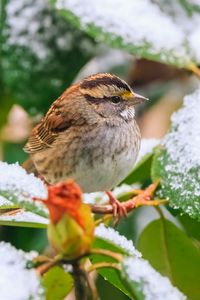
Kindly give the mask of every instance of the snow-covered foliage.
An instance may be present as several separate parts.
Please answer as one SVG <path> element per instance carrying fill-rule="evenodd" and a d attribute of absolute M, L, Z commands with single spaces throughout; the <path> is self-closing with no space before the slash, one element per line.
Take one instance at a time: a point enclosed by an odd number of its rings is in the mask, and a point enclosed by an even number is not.
<path fill-rule="evenodd" d="M 28 269 L 27 266 L 28 262 L 38 255 L 34 252 L 26 253 L 21 250 L 15 249 L 10 243 L 0 242 L 0 295 L 0 299 L 5 300 L 30 300 L 28 299 L 40 300 L 44 299 L 44 292 L 42 287 L 40 283 L 40 280 L 35 271 L 36 270 Z"/>
<path fill-rule="evenodd" d="M 102 224 L 98 226 L 95 231 L 95 236 L 102 238 L 119 247 L 124 250 L 127 254 L 132 255 L 135 257 L 141 257 L 141 253 L 138 252 L 135 248 L 132 241 L 131 240 L 127 240 L 125 236 L 120 235 L 117 231 L 112 228 L 107 227 Z"/>
<path fill-rule="evenodd" d="M 139 258 L 126 258 L 122 263 L 123 275 L 131 286 L 138 283 L 139 294 L 143 295 L 145 300 L 159 300 L 163 299 L 168 300 L 186 300 L 186 297 L 176 288 L 172 286 L 168 278 L 162 276 L 152 268 L 150 264 L 146 260 Z"/>
<path fill-rule="evenodd" d="M 114 46 L 127 48 L 130 52 L 142 54 L 166 62 L 175 64 L 186 65 L 193 60 L 200 61 L 200 51 L 198 46 L 198 42 L 200 35 L 200 19 L 199 14 L 194 12 L 192 16 L 188 16 L 186 9 L 181 4 L 176 1 L 175 5 L 172 0 L 167 4 L 163 1 L 137 0 L 134 1 L 130 0 L 105 0 L 99 1 L 87 0 L 83 1 L 79 0 L 56 0 L 56 7 L 60 10 L 65 10 L 67 18 L 71 12 L 80 22 L 83 30 L 87 31 L 98 39 L 105 41 Z"/>
<path fill-rule="evenodd" d="M 4 162 L 0 162 L 0 194 L 6 198 L 11 202 L 12 202 L 20 207 L 35 207 L 35 211 L 44 216 L 46 216 L 46 210 L 42 203 L 31 200 L 34 197 L 45 199 L 47 196 L 47 190 L 43 182 L 38 178 L 37 178 L 32 174 L 27 174 L 26 172 L 18 163 L 14 164 L 8 164 Z"/>
<path fill-rule="evenodd" d="M 138 288 L 142 296 L 143 295 L 145 300 L 159 300 L 163 299 L 170 300 L 183 300 L 187 298 L 176 288 L 172 286 L 168 278 L 162 276 L 151 267 L 149 263 L 145 260 L 141 258 L 141 253 L 136 250 L 132 242 L 121 235 L 117 231 L 112 228 L 106 227 L 102 224 L 97 227 L 95 232 L 95 236 L 101 238 L 118 247 L 122 249 L 128 256 L 123 259 L 122 264 L 122 275 L 127 283 L 130 284 L 130 288 L 134 290 L 134 295 Z M 138 284 L 137 289 L 134 283 Z"/>
<path fill-rule="evenodd" d="M 170 202 L 173 207 L 182 209 L 182 211 L 187 213 L 192 217 L 200 218 L 200 141 L 200 89 L 190 95 L 185 97 L 183 107 L 177 112 L 172 115 L 172 130 L 167 134 L 162 143 L 163 149 L 159 151 L 159 155 L 155 160 L 154 168 L 153 172 L 155 177 L 161 177 L 162 183 L 162 196 L 167 197 L 171 200 Z"/>

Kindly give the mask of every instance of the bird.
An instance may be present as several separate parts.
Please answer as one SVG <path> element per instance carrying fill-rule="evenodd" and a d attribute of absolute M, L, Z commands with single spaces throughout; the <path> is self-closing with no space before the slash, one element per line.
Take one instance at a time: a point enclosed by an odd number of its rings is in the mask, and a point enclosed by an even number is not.
<path fill-rule="evenodd" d="M 122 209 L 118 200 L 113 197 L 110 191 L 122 181 L 132 170 L 136 161 L 140 146 L 141 136 L 140 131 L 135 119 L 135 105 L 142 103 L 148 99 L 134 92 L 126 82 L 115 75 L 107 73 L 100 73 L 90 76 L 79 82 L 72 85 L 61 94 L 52 104 L 46 114 L 41 120 L 33 129 L 23 150 L 30 155 L 30 159 L 27 165 L 29 170 L 36 170 L 48 184 L 55 184 L 70 178 L 79 184 L 83 192 L 88 193 L 100 191 L 106 191 L 116 214 L 125 214 L 126 212 Z"/>

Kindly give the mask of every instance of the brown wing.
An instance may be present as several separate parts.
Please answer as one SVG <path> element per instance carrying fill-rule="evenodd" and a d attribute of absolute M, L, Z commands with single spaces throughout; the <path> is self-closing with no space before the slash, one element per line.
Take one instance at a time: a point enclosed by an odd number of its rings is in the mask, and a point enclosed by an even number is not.
<path fill-rule="evenodd" d="M 52 146 L 53 143 L 57 137 L 59 133 L 67 129 L 71 126 L 71 121 L 68 120 L 66 110 L 64 116 L 56 105 L 53 105 L 49 111 L 46 116 L 33 130 L 29 138 L 27 143 L 24 148 L 24 151 L 31 154 L 37 152 L 44 150 Z"/>
<path fill-rule="evenodd" d="M 86 122 L 83 112 L 83 108 L 80 109 L 80 104 L 83 100 L 80 101 L 80 95 L 78 87 L 78 84 L 74 84 L 61 95 L 52 105 L 46 115 L 41 121 L 33 130 L 29 138 L 27 143 L 24 148 L 24 151 L 31 154 L 37 152 L 42 151 L 52 146 L 53 143 L 61 132 L 68 130 L 72 125 L 79 126 Z"/>
<path fill-rule="evenodd" d="M 24 151 L 31 154 L 37 152 L 42 151 L 52 146 L 53 143 L 57 137 L 60 132 L 64 131 L 70 127 L 72 123 L 72 120 L 70 112 L 67 108 L 65 103 L 67 103 L 66 99 L 69 99 L 70 94 L 75 90 L 76 86 L 75 85 L 66 91 L 54 102 L 44 118 L 41 121 L 33 130 L 29 138 L 27 143 L 24 148 Z"/>

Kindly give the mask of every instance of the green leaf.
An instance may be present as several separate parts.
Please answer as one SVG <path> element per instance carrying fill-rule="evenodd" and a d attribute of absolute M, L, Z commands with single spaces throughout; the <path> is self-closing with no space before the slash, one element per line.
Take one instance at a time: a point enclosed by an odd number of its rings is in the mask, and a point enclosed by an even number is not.
<path fill-rule="evenodd" d="M 118 271 L 112 268 L 103 268 L 99 270 L 98 269 L 98 273 L 105 279 L 110 283 L 116 287 L 132 299 L 132 298 L 129 292 L 123 283 L 121 279 L 120 275 Z M 125 251 L 113 243 L 111 243 L 105 240 L 100 238 L 96 238 L 93 246 L 98 249 L 100 249 L 98 248 L 110 250 L 117 253 L 125 253 Z M 91 260 L 92 264 L 103 262 L 116 262 L 115 260 L 109 257 L 102 255 L 96 255 L 96 254 L 91 256 Z"/>
<path fill-rule="evenodd" d="M 55 266 L 45 273 L 42 281 L 44 288 L 45 286 L 46 294 L 46 300 L 62 300 L 69 294 L 73 287 L 73 279 L 71 275 L 63 270 L 61 267 Z"/>
<path fill-rule="evenodd" d="M 185 215 L 180 215 L 178 218 L 188 236 L 196 240 L 195 242 L 199 241 L 198 245 L 200 246 L 200 222 L 190 218 L 189 216 Z"/>
<path fill-rule="evenodd" d="M 188 0 L 179 0 L 180 3 L 185 10 L 188 14 L 189 16 L 193 16 L 191 15 L 196 12 L 200 12 L 200 5 L 197 3 L 192 3 L 192 1 Z"/>
<path fill-rule="evenodd" d="M 163 146 L 157 148 L 156 153 L 153 159 L 152 168 L 152 179 L 155 180 L 159 178 L 161 182 L 161 189 L 158 196 L 170 200 L 169 205 L 176 209 L 180 209 L 183 213 L 187 213 L 191 217 L 200 221 L 200 160 L 199 151 L 200 145 L 199 141 L 200 131 L 200 90 L 198 90 L 193 94 L 185 97 L 183 107 L 177 112 L 172 115 L 172 130 L 164 137 Z"/>
<path fill-rule="evenodd" d="M 170 296 L 174 296 L 174 299 L 184 300 L 185 298 L 177 289 L 173 287 L 168 279 L 163 277 L 150 266 L 148 262 L 141 258 L 141 254 L 135 249 L 131 241 L 129 241 L 123 236 L 113 229 L 100 225 L 96 230 L 96 238 L 94 244 L 95 248 L 100 249 L 106 249 L 116 253 L 122 253 L 124 258 L 120 262 L 120 269 L 119 271 L 112 268 L 103 268 L 98 271 L 102 276 L 132 299 L 139 300 L 146 299 L 147 295 L 151 295 L 149 299 L 163 299 L 165 294 L 166 299 L 170 299 Z M 113 258 L 95 254 L 91 258 L 93 264 L 105 262 L 116 262 Z M 158 286 L 155 290 L 155 282 L 158 282 Z"/>
<path fill-rule="evenodd" d="M 55 1 L 55 6 L 67 20 L 77 27 L 80 28 L 98 41 L 102 41 L 112 47 L 123 49 L 137 56 L 183 67 L 188 67 L 191 62 L 200 59 L 198 49 L 195 45 L 194 41 L 197 34 L 196 21 L 186 14 L 180 14 L 185 21 L 180 24 L 179 19 L 180 11 L 183 7 L 178 3 L 172 6 L 172 16 L 165 7 L 165 3 L 146 1 L 122 1 L 117 2 L 118 9 L 116 11 L 116 2 L 113 0 L 100 3 L 88 0 L 87 5 L 80 0 L 76 0 L 75 4 L 68 1 L 63 2 L 59 1 Z M 185 24 L 190 24 L 190 32 L 188 26 L 186 29 Z M 155 20 L 157 21 L 154 27 Z"/>
<path fill-rule="evenodd" d="M 130 184 L 138 182 L 143 182 L 149 180 L 151 176 L 151 166 L 153 157 L 153 153 L 148 153 L 136 164 L 133 170 L 123 181 L 123 183 Z"/>
<path fill-rule="evenodd" d="M 200 251 L 187 236 L 184 232 L 179 229 L 172 223 L 162 217 L 161 219 L 151 222 L 144 230 L 139 238 L 138 247 L 142 253 L 144 258 L 148 260 L 154 268 L 162 274 L 169 277 L 172 283 L 187 295 L 190 300 L 198 300 L 199 296 L 200 258 Z"/>

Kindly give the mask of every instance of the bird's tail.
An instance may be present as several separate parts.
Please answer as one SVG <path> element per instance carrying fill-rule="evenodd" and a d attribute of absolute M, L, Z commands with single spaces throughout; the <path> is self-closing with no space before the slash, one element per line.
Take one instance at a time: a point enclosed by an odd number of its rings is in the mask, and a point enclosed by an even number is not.
<path fill-rule="evenodd" d="M 37 177 L 38 175 L 38 173 L 36 169 L 32 160 L 30 159 L 32 158 L 28 158 L 27 160 L 23 162 L 21 166 L 29 173 L 34 173 Z"/>

